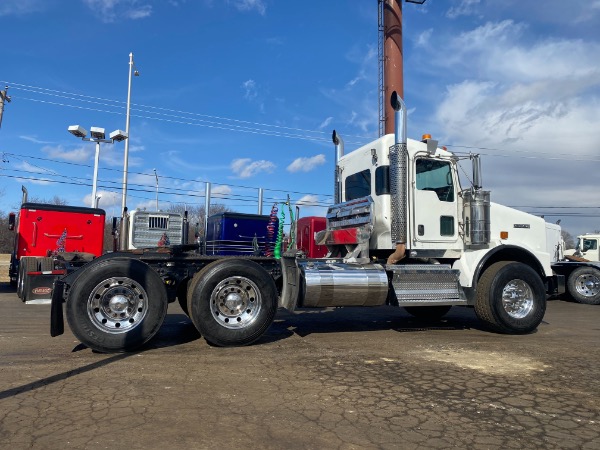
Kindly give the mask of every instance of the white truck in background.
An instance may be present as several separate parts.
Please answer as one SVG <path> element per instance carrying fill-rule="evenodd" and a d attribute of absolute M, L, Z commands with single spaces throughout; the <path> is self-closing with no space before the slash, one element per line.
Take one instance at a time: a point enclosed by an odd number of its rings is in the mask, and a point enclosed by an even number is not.
<path fill-rule="evenodd" d="M 566 281 L 566 290 L 571 297 L 576 301 L 583 304 L 600 305 L 600 234 L 585 234 L 577 236 L 577 243 L 575 249 L 564 250 L 562 255 L 558 256 L 556 261 L 552 266 L 555 272 L 565 277 Z"/>
<path fill-rule="evenodd" d="M 574 256 L 585 259 L 588 261 L 600 261 L 600 248 L 599 244 L 600 238 L 600 234 L 586 234 L 577 236 L 576 248 L 563 251 L 565 256 Z"/>

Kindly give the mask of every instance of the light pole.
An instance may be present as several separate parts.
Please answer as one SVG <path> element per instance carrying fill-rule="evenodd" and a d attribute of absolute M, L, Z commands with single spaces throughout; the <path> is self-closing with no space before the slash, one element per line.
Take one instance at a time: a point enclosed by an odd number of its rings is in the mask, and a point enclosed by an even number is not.
<path fill-rule="evenodd" d="M 157 173 L 156 169 L 153 169 L 155 175 L 156 181 L 156 210 L 158 213 L 159 209 L 158 194 L 158 188 L 159 186 Z"/>
<path fill-rule="evenodd" d="M 133 53 L 129 53 L 129 67 L 128 90 L 127 96 L 126 117 L 126 127 L 125 132 L 129 137 L 130 119 L 131 91 L 132 81 L 132 75 L 139 76 L 139 72 L 134 67 Z M 129 140 L 126 140 L 125 144 L 124 157 L 123 182 L 122 189 L 122 206 L 121 211 L 123 222 L 125 217 L 127 190 L 128 159 L 129 149 Z"/>
<path fill-rule="evenodd" d="M 94 208 L 97 204 L 97 180 L 100 149 L 100 143 L 110 143 L 119 142 L 124 140 L 127 142 L 128 134 L 120 130 L 116 130 L 110 133 L 109 139 L 105 139 L 105 128 L 91 127 L 90 130 L 90 138 L 87 138 L 87 130 L 78 125 L 73 125 L 68 127 L 68 131 L 75 136 L 82 139 L 83 141 L 94 142 L 96 143 L 95 159 L 93 181 L 91 207 Z"/>

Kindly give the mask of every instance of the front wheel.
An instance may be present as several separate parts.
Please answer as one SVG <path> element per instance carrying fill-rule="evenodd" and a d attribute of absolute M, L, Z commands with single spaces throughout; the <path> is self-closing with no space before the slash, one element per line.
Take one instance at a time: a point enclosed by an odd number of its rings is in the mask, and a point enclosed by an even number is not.
<path fill-rule="evenodd" d="M 544 285 L 540 276 L 530 267 L 522 263 L 507 261 L 500 261 L 489 266 L 480 279 L 476 291 L 475 311 L 479 319 L 498 332 L 516 334 L 524 334 L 534 331 L 541 322 L 545 313 L 546 305 L 546 297 Z"/>
<path fill-rule="evenodd" d="M 276 313 L 278 302 L 277 289 L 271 276 L 258 264 L 250 260 L 224 259 L 210 264 L 196 274 L 189 286 L 188 295 L 188 310 L 193 323 L 207 342 L 219 346 L 232 346 L 247 345 L 260 338 L 271 324 Z"/>
<path fill-rule="evenodd" d="M 585 304 L 596 305 L 600 305 L 600 270 L 593 267 L 586 266 L 575 269 L 568 278 L 568 291 L 575 301 Z"/>
<path fill-rule="evenodd" d="M 143 262 L 128 258 L 116 258 L 89 264 L 82 269 L 82 273 L 72 284 L 66 306 L 66 314 L 69 325 L 75 336 L 85 345 L 99 352 L 120 352 L 134 350 L 150 340 L 158 332 L 166 315 L 168 302 L 165 286 L 158 274 Z"/>

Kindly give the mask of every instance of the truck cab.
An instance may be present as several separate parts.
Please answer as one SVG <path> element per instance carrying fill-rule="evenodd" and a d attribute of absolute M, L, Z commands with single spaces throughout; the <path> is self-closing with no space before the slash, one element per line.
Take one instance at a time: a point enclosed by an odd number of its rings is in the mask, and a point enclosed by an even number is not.
<path fill-rule="evenodd" d="M 600 261 L 600 249 L 599 245 L 600 235 L 598 234 L 587 234 L 585 235 L 581 235 L 577 237 L 577 241 L 575 250 L 568 253 L 587 259 L 589 261 Z"/>
<path fill-rule="evenodd" d="M 547 238 L 549 225 L 540 217 L 490 202 L 490 192 L 480 189 L 479 161 L 471 155 L 458 155 L 437 146 L 437 142 L 425 136 L 422 142 L 407 138 L 406 157 L 406 181 L 400 181 L 406 190 L 405 208 L 400 217 L 394 217 L 394 203 L 399 201 L 393 187 L 396 165 L 391 159 L 396 136 L 389 134 L 339 158 L 338 166 L 340 200 L 347 203 L 368 195 L 372 200 L 372 231 L 369 242 L 369 255 L 384 256 L 393 251 L 396 245 L 393 228 L 400 221 L 406 221 L 406 245 L 408 257 L 446 263 L 460 270 L 460 282 L 463 287 L 471 287 L 486 264 L 497 259 L 508 251 L 521 254 L 528 261 L 535 262 L 537 271 L 544 277 L 552 276 L 551 264 L 555 251 L 556 243 Z M 472 159 L 473 170 L 479 185 L 463 187 L 459 176 L 459 162 Z"/>

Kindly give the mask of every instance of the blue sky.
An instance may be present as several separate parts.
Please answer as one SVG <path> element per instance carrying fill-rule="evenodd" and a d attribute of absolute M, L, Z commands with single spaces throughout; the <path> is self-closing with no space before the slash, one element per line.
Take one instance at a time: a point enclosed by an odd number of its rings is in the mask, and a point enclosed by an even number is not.
<path fill-rule="evenodd" d="M 0 211 L 12 211 L 20 202 L 22 183 L 32 196 L 46 198 L 58 195 L 73 205 L 90 205 L 95 146 L 67 134 L 68 125 L 98 126 L 110 131 L 124 128 L 130 51 L 141 76 L 133 78 L 127 207 L 155 207 L 155 168 L 159 179 L 159 200 L 162 209 L 171 204 L 204 204 L 204 182 L 212 182 L 213 200 L 242 212 L 257 212 L 258 188 L 264 188 L 264 214 L 275 201 L 290 195 L 292 201 L 324 205 L 332 201 L 333 151 L 330 136 L 334 127 L 345 140 L 347 152 L 378 137 L 377 30 L 377 0 L 355 0 L 290 2 L 281 0 L 2 0 L 0 7 L 0 84 L 8 86 L 12 101 L 6 105 L 0 133 Z M 558 220 L 572 235 L 600 229 L 600 203 L 597 192 L 600 173 L 600 0 L 503 0 L 428 0 L 424 5 L 404 4 L 405 98 L 409 111 L 409 138 L 429 133 L 453 151 L 482 153 L 483 183 L 493 201 Z M 120 214 L 124 143 L 102 144 L 98 180 L 99 205 L 111 216 Z M 321 208 L 304 206 L 302 215 L 323 213 Z"/>

